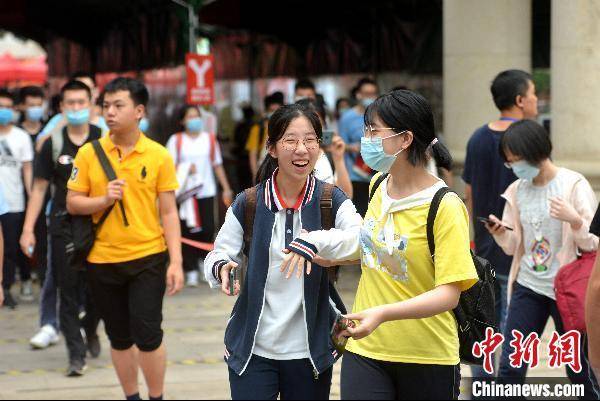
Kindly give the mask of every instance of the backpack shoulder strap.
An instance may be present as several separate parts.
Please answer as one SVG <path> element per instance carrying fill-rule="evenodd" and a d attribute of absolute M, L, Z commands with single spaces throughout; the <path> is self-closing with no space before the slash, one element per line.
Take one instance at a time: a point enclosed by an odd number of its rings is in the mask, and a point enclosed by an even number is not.
<path fill-rule="evenodd" d="M 369 197 L 369 202 L 371 201 L 375 194 L 377 190 L 380 186 L 383 181 L 389 176 L 389 173 L 384 173 L 380 175 L 374 183 L 371 189 Z"/>
<path fill-rule="evenodd" d="M 254 221 L 256 212 L 257 200 L 257 186 L 251 188 L 245 189 L 245 196 L 244 223 L 244 247 L 246 251 L 246 256 L 248 254 L 252 240 L 253 232 Z"/>
<path fill-rule="evenodd" d="M 329 230 L 334 228 L 333 209 L 333 191 L 335 187 L 334 185 L 325 182 L 323 189 L 320 201 L 321 217 L 322 230 Z"/>
<path fill-rule="evenodd" d="M 177 133 L 175 138 L 176 142 L 176 158 L 175 163 L 177 167 L 180 164 L 181 160 L 181 153 L 183 138 L 183 133 Z"/>
<path fill-rule="evenodd" d="M 434 226 L 435 221 L 442 199 L 446 194 L 454 191 L 447 187 L 443 187 L 437 191 L 433 198 L 429 209 L 426 228 L 427 232 L 427 237 L 430 253 L 433 259 L 435 259 L 435 249 Z"/>
<path fill-rule="evenodd" d="M 217 141 L 215 133 L 211 133 L 210 136 L 210 149 L 209 151 L 211 163 L 214 167 L 214 165 L 216 158 L 216 151 Z"/>
<path fill-rule="evenodd" d="M 335 186 L 328 183 L 324 183 L 323 191 L 322 192 L 320 201 L 321 221 L 322 230 L 329 230 L 334 228 L 333 203 L 333 193 Z M 332 285 L 337 281 L 339 274 L 339 266 L 326 269 L 329 281 Z"/>
<path fill-rule="evenodd" d="M 55 165 L 57 163 L 63 148 L 64 142 L 63 130 L 67 127 L 59 128 L 61 129 L 56 128 L 51 132 L 50 137 L 52 141 L 52 159 Z"/>
<path fill-rule="evenodd" d="M 109 182 L 117 179 L 116 174 L 110 162 L 99 141 L 99 140 L 92 141 L 92 145 L 104 172 Z M 125 226 L 129 226 L 129 223 L 126 214 L 124 206 L 122 201 L 118 201 L 119 205 L 123 218 Z"/>

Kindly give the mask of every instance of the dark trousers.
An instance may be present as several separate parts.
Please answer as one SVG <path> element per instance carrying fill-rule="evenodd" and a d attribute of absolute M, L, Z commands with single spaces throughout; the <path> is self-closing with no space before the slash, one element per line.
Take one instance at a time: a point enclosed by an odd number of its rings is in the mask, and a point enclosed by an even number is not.
<path fill-rule="evenodd" d="M 29 264 L 31 270 L 37 269 L 40 286 L 43 286 L 47 271 L 47 253 L 48 251 L 47 246 L 48 242 L 47 239 L 48 235 L 47 224 L 47 218 L 43 209 L 36 223 L 34 233 L 35 231 L 36 243 L 34 253 L 34 257 Z"/>
<path fill-rule="evenodd" d="M 79 268 L 72 266 L 67 262 L 64 237 L 60 235 L 52 235 L 50 241 L 52 270 L 55 275 L 59 294 L 59 313 L 60 329 L 65 338 L 70 361 L 80 360 L 84 360 L 86 355 L 86 348 L 84 340 L 81 333 L 82 324 L 79 318 L 82 302 L 81 296 L 86 286 L 85 272 Z M 89 335 L 89 327 L 86 331 Z M 88 304 L 86 309 L 91 307 Z"/>
<path fill-rule="evenodd" d="M 24 213 L 8 213 L 0 216 L 0 222 L 2 226 L 2 231 L 4 239 L 4 254 L 2 287 L 7 292 L 14 284 L 16 280 L 16 273 L 18 268 L 20 274 L 21 280 L 26 281 L 30 279 L 30 268 L 23 253 L 21 251 L 19 242 L 22 231 L 24 220 Z"/>
<path fill-rule="evenodd" d="M 515 350 L 509 345 L 513 338 L 512 331 L 517 330 L 521 332 L 525 338 L 532 333 L 536 333 L 541 336 L 549 318 L 553 318 L 558 334 L 564 334 L 563 324 L 555 300 L 539 294 L 515 282 L 507 316 L 504 333 L 505 340 L 502 346 L 502 353 L 500 366 L 499 377 L 511 383 L 524 383 L 528 366 L 524 362 L 521 368 L 514 368 L 510 366 L 509 356 Z M 567 366 L 567 374 L 572 383 L 585 385 L 585 395 L 583 399 L 598 399 L 594 388 L 597 388 L 596 380 L 590 372 L 585 339 L 582 336 L 581 348 L 582 362 L 582 371 L 577 373 Z M 544 353 L 541 346 L 539 351 Z"/>
<path fill-rule="evenodd" d="M 105 325 L 105 329 L 111 343 L 111 347 L 116 350 L 126 350 L 136 345 L 141 352 L 152 352 L 159 348 L 163 339 L 162 321 L 163 317 L 162 313 L 163 299 L 166 289 L 166 274 L 168 258 L 166 253 L 160 253 L 135 260 L 126 262 L 106 264 L 90 264 L 88 276 L 94 302 Z"/>
<path fill-rule="evenodd" d="M 279 395 L 281 400 L 329 400 L 332 377 L 332 368 L 315 378 L 310 360 L 306 359 L 283 361 L 272 360 L 253 355 L 251 360 L 245 372 L 239 377 L 233 370 L 229 369 L 229 377 L 232 400 L 277 400 Z"/>
<path fill-rule="evenodd" d="M 97 336 L 97 330 L 101 319 L 98 311 L 93 301 L 88 277 L 89 273 L 86 269 L 84 273 L 83 282 L 83 290 L 80 294 L 81 303 L 85 311 L 85 315 L 81 321 L 81 326 L 84 330 L 87 338 L 89 338 Z"/>
<path fill-rule="evenodd" d="M 214 239 L 215 224 L 214 223 L 214 203 L 215 197 L 200 199 L 193 198 L 193 201 L 196 202 L 196 209 L 200 216 L 202 226 L 200 231 L 196 231 L 192 229 L 188 228 L 185 221 L 180 221 L 182 237 L 195 241 L 211 243 Z M 183 268 L 187 272 L 198 270 L 198 264 L 200 260 L 206 258 L 208 252 L 186 244 L 182 244 Z"/>
<path fill-rule="evenodd" d="M 359 214 L 364 218 L 368 209 L 369 199 L 369 182 L 352 182 L 353 192 L 353 202 Z"/>
<path fill-rule="evenodd" d="M 341 378 L 341 400 L 457 400 L 460 393 L 460 383 L 461 377 L 459 365 L 431 365 L 384 362 L 371 359 L 348 352 L 343 356 Z"/>

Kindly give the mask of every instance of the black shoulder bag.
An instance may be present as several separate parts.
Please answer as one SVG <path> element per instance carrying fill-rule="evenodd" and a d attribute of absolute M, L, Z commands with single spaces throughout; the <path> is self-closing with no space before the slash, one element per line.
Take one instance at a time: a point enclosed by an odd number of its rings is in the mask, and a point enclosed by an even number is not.
<path fill-rule="evenodd" d="M 76 270 L 83 270 L 88 256 L 94 244 L 96 238 L 96 234 L 106 220 L 116 204 L 116 203 L 105 210 L 98 223 L 94 224 L 91 215 L 76 215 L 70 216 L 69 228 L 66 233 L 66 254 L 69 265 Z M 109 182 L 117 179 L 116 174 L 106 154 L 102 148 L 98 140 L 94 140 L 92 145 L 105 174 Z M 119 201 L 119 205 L 123 218 L 125 226 L 129 226 L 128 221 L 123 203 Z"/>

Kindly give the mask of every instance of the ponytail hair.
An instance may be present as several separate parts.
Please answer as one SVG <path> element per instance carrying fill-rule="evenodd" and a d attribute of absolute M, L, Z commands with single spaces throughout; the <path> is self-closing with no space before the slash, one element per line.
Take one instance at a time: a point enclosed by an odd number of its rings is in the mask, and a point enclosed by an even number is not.
<path fill-rule="evenodd" d="M 260 166 L 257 173 L 257 182 L 263 182 L 270 178 L 278 167 L 278 161 L 269 154 L 267 154 L 264 160 Z"/>
<path fill-rule="evenodd" d="M 313 127 L 318 138 L 322 139 L 322 126 L 317 112 L 312 108 L 304 104 L 297 103 L 283 106 L 276 111 L 274 113 L 269 120 L 268 125 L 268 130 L 267 149 L 273 147 L 284 136 L 285 132 L 292 121 L 297 118 L 303 116 L 307 118 Z M 278 161 L 268 153 L 257 173 L 257 182 L 263 182 L 270 178 L 274 172 L 278 167 Z"/>
<path fill-rule="evenodd" d="M 430 147 L 432 157 L 433 157 L 438 167 L 443 168 L 449 171 L 452 170 L 453 160 L 449 150 L 445 145 L 436 138 L 437 141 Z"/>
<path fill-rule="evenodd" d="M 452 169 L 452 158 L 446 146 L 439 141 L 435 134 L 435 127 L 432 109 L 428 101 L 420 94 L 407 90 L 395 90 L 376 99 L 366 110 L 364 119 L 365 125 L 371 125 L 376 117 L 389 127 L 393 128 L 396 133 L 407 131 L 412 132 L 414 140 L 407 150 L 408 160 L 413 166 L 426 166 L 431 156 L 435 159 L 437 166 L 448 170 Z"/>

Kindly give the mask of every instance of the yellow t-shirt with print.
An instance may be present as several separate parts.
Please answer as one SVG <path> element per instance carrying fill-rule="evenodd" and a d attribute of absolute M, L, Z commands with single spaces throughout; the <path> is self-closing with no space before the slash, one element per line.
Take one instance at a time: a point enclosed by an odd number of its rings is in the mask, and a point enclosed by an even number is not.
<path fill-rule="evenodd" d="M 166 244 L 160 222 L 157 199 L 160 192 L 169 192 L 178 189 L 178 183 L 174 163 L 168 151 L 162 146 L 141 133 L 133 151 L 121 160 L 118 149 L 108 135 L 99 140 L 112 165 L 117 177 L 126 181 L 124 190 L 123 201 L 129 226 L 125 226 L 119 205 L 115 206 L 98 232 L 94 245 L 88 257 L 88 262 L 98 264 L 127 262 L 166 251 Z M 107 188 L 108 181 L 91 143 L 87 143 L 79 150 L 73 164 L 73 171 L 68 184 L 69 190 L 85 193 L 92 197 L 105 196 Z M 98 222 L 104 211 L 92 215 L 94 222 Z"/>
<path fill-rule="evenodd" d="M 446 185 L 440 182 L 432 187 L 403 200 L 393 200 L 387 194 L 387 178 L 380 186 L 369 205 L 360 236 L 362 273 L 353 309 L 355 313 L 374 307 L 408 300 L 446 284 L 459 283 L 463 291 L 469 288 L 479 280 L 470 252 L 469 226 L 466 208 L 461 199 L 453 193 L 447 194 L 442 200 L 434 225 L 436 251 L 435 266 L 429 251 L 426 230 L 428 211 L 436 191 Z M 446 365 L 456 365 L 460 362 L 457 326 L 453 313 L 449 311 L 430 318 L 387 322 L 378 327 L 370 336 L 357 341 L 350 339 L 346 348 L 350 352 L 372 359 L 389 362 Z M 379 177 L 374 176 L 372 183 Z"/>

